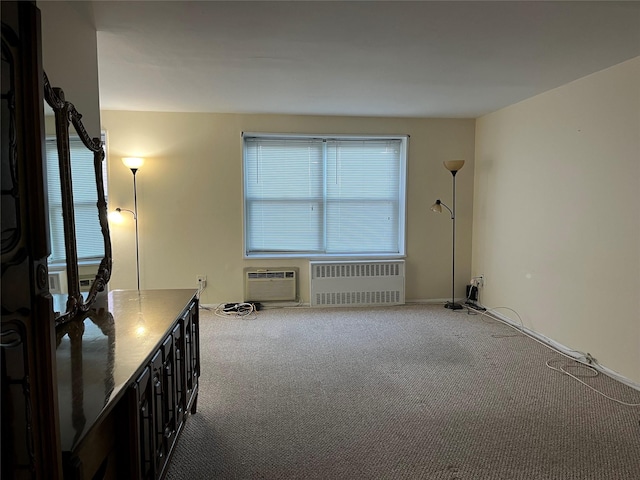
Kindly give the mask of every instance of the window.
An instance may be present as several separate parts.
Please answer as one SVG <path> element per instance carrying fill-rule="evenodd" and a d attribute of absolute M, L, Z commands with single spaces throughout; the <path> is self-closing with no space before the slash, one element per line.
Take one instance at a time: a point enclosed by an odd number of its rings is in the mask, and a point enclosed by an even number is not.
<path fill-rule="evenodd" d="M 99 223 L 97 205 L 97 196 L 93 152 L 87 149 L 79 138 L 72 136 L 70 140 L 71 160 L 76 236 L 78 262 L 83 263 L 98 263 L 104 256 L 104 246 L 102 232 Z M 57 147 L 55 138 L 46 138 L 46 161 L 50 228 L 51 252 L 49 263 L 53 265 L 64 265 L 66 261 L 60 178 Z M 105 196 L 107 195 L 106 174 L 106 160 L 103 164 L 103 173 Z M 104 146 L 104 134 L 102 140 Z"/>
<path fill-rule="evenodd" d="M 308 256 L 379 256 L 384 257 L 404 255 L 406 157 L 408 137 L 316 137 L 294 135 L 288 136 L 244 133 L 244 206 L 245 256 L 250 257 Z"/>

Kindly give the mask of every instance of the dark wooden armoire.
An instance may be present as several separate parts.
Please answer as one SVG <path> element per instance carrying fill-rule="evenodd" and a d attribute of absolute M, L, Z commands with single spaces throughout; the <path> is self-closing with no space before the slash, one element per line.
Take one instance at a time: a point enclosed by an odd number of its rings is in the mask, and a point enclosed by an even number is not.
<path fill-rule="evenodd" d="M 62 473 L 59 434 L 55 358 L 55 327 L 53 306 L 48 283 L 47 258 L 49 254 L 49 240 L 45 169 L 43 159 L 44 125 L 40 14 L 34 2 L 13 2 L 1 1 L 2 36 L 2 70 L 1 74 L 2 102 L 1 131 L 2 168 L 1 173 L 1 290 L 2 317 L 1 324 L 1 365 L 2 449 L 1 466 L 2 478 L 13 479 L 34 478 L 58 479 Z"/>

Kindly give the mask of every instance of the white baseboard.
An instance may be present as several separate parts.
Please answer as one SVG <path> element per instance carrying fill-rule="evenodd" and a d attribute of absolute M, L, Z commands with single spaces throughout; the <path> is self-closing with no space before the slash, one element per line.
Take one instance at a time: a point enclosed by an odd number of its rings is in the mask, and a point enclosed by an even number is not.
<path fill-rule="evenodd" d="M 640 390 L 640 384 L 637 383 L 627 378 L 615 371 L 597 362 L 587 363 L 584 356 L 577 356 L 576 351 L 527 327 L 517 324 L 514 320 L 491 309 L 483 306 L 483 308 L 487 308 L 486 312 L 479 312 L 510 325 L 537 339 L 551 349 L 556 350 L 566 355 L 590 366 L 600 372 L 636 390 Z"/>

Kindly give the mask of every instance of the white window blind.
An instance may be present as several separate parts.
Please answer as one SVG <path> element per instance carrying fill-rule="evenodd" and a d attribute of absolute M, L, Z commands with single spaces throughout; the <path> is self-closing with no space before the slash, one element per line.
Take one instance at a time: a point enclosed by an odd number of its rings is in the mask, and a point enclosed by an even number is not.
<path fill-rule="evenodd" d="M 407 137 L 330 137 L 273 136 L 256 134 L 244 134 L 245 256 L 397 256 L 404 255 L 406 148 Z"/>
<path fill-rule="evenodd" d="M 78 261 L 83 262 L 100 261 L 104 255 L 104 244 L 98 216 L 97 203 L 97 195 L 93 153 L 84 146 L 78 137 L 71 137 L 70 141 L 73 195 L 74 202 L 76 238 Z M 63 216 L 62 211 L 60 176 L 57 147 L 55 138 L 48 138 L 46 142 L 46 158 L 48 193 L 51 246 L 50 264 L 59 263 L 64 264 L 66 260 Z M 103 162 L 103 172 L 105 195 L 107 195 L 106 182 L 106 162 Z"/>

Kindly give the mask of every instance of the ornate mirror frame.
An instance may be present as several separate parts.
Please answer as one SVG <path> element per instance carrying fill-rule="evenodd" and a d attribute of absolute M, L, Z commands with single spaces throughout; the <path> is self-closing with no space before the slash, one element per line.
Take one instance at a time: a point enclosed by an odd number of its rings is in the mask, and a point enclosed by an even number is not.
<path fill-rule="evenodd" d="M 61 324 L 86 313 L 91 307 L 100 291 L 104 290 L 110 278 L 112 266 L 112 255 L 110 235 L 107 214 L 107 206 L 104 191 L 102 163 L 105 155 L 100 138 L 90 138 L 81 120 L 82 116 L 71 102 L 66 101 L 62 89 L 51 87 L 46 73 L 44 73 L 44 99 L 54 112 L 55 117 L 56 139 L 59 163 L 67 274 L 68 294 L 65 312 L 57 313 L 56 324 Z M 97 194 L 97 212 L 104 243 L 104 254 L 92 285 L 85 297 L 81 292 L 79 279 L 72 178 L 71 153 L 69 137 L 69 124 L 73 126 L 84 146 L 94 153 L 94 166 Z"/>

